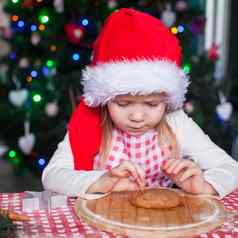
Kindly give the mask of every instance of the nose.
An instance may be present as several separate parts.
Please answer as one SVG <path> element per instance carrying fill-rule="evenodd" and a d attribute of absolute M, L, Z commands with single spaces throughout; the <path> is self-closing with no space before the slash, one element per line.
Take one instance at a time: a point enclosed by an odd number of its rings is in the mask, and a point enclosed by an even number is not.
<path fill-rule="evenodd" d="M 144 108 L 138 107 L 133 107 L 129 114 L 129 120 L 133 122 L 143 122 L 145 118 L 145 113 L 143 109 Z"/>

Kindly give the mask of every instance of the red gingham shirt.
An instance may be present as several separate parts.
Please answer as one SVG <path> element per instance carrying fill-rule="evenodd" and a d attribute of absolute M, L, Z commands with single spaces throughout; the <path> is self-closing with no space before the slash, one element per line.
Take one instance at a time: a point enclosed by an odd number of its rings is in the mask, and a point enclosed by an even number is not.
<path fill-rule="evenodd" d="M 160 168 L 163 160 L 169 157 L 170 151 L 168 146 L 161 149 L 158 144 L 157 133 L 154 129 L 147 132 L 141 136 L 137 137 L 129 135 L 127 133 L 120 130 L 114 127 L 112 134 L 112 149 L 106 162 L 103 168 L 100 163 L 100 158 L 98 155 L 95 159 L 94 164 L 94 169 L 107 169 L 109 170 L 114 167 L 118 166 L 123 160 L 129 160 L 141 166 L 144 170 L 146 174 L 146 186 L 151 187 L 155 187 L 159 186 L 166 187 L 171 187 L 173 183 L 161 170 Z"/>

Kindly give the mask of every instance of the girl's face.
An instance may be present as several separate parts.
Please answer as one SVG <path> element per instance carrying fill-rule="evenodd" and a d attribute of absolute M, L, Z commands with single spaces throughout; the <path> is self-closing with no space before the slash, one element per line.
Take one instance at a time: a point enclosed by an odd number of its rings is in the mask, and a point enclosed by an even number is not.
<path fill-rule="evenodd" d="M 166 98 L 164 94 L 153 94 L 145 96 L 139 95 L 134 96 L 129 94 L 127 95 L 120 95 L 115 97 L 115 99 L 108 103 L 108 111 L 111 118 L 116 127 L 124 131 L 130 135 L 134 136 L 138 136 L 142 135 L 149 130 L 155 128 L 162 118 L 165 112 L 166 108 Z"/>

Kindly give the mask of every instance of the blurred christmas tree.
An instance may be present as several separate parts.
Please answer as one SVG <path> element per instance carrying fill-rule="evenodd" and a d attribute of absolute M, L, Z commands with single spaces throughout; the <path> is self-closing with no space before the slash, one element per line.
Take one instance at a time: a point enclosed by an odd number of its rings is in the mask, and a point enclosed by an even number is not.
<path fill-rule="evenodd" d="M 218 58 L 216 45 L 208 52 L 204 52 L 203 48 L 204 18 L 204 1 L 185 0 L 142 0 L 138 1 L 132 0 L 80 0 L 76 1 L 70 0 L 10 0 L 3 4 L 4 10 L 0 11 L 0 18 L 4 19 L 1 29 L 2 39 L 0 43 L 5 46 L 0 53 L 0 95 L 1 99 L 0 106 L 1 117 L 0 122 L 0 156 L 8 158 L 15 165 L 19 168 L 30 166 L 39 171 L 44 167 L 55 149 L 58 142 L 63 138 L 71 113 L 78 101 L 81 93 L 80 78 L 82 69 L 89 63 L 93 43 L 105 18 L 113 11 L 122 7 L 131 7 L 148 13 L 161 19 L 181 41 L 184 52 L 183 66 L 185 71 L 191 74 L 192 82 L 188 96 L 188 101 L 185 105 L 185 110 L 192 115 L 204 130 L 211 134 L 213 140 L 228 149 L 231 141 L 229 137 L 228 143 L 223 143 L 224 138 L 222 133 L 227 133 L 230 126 L 230 115 L 216 114 L 216 107 L 219 103 L 218 91 L 222 89 L 215 84 L 213 77 L 214 62 Z M 7 21 L 8 17 L 5 13 L 9 14 L 9 22 Z"/>

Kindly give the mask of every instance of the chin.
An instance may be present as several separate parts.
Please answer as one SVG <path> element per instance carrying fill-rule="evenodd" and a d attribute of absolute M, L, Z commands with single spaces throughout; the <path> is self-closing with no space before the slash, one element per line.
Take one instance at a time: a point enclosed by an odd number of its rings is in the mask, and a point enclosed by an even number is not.
<path fill-rule="evenodd" d="M 127 132 L 127 134 L 131 135 L 129 136 L 133 136 L 137 137 L 141 136 L 146 132 L 142 131 L 144 132 L 141 131 L 137 131 L 139 132 Z"/>

